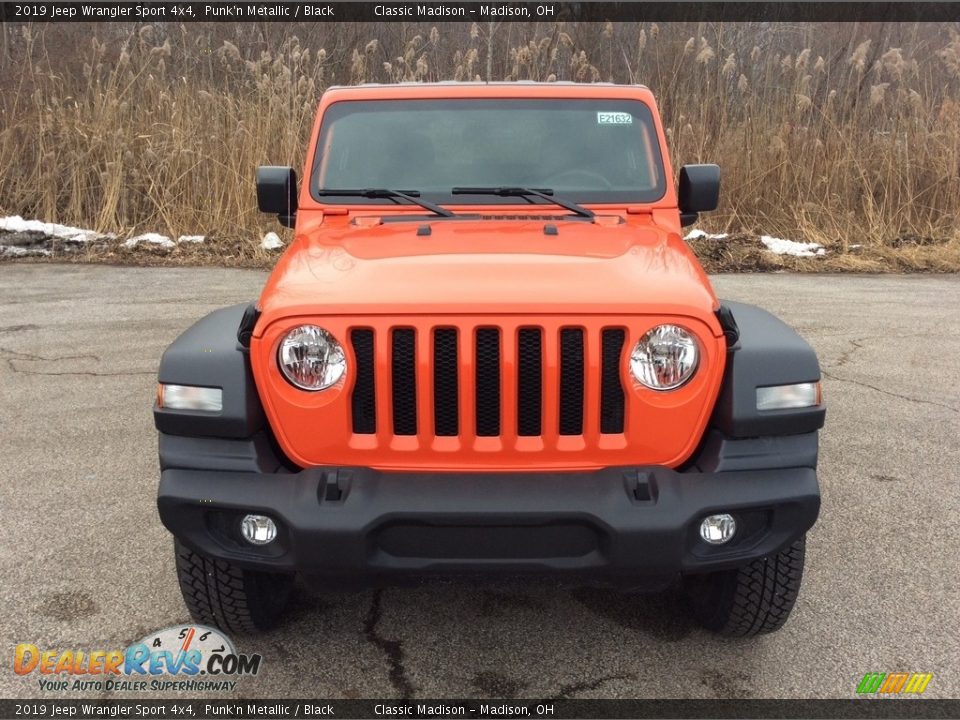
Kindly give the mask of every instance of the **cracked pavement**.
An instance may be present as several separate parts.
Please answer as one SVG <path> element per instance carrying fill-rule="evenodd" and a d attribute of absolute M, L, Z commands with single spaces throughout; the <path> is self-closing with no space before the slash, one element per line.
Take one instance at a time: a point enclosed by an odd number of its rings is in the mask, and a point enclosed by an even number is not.
<path fill-rule="evenodd" d="M 264 654 L 263 672 L 239 684 L 237 696 L 339 698 L 850 697 L 865 671 L 921 671 L 935 674 L 924 696 L 957 697 L 960 692 L 960 595 L 956 591 L 960 457 L 960 276 L 801 276 L 777 274 L 715 277 L 720 296 L 764 306 L 798 329 L 816 348 L 824 368 L 828 424 L 821 438 L 822 514 L 808 541 L 806 577 L 794 615 L 781 632 L 750 641 L 717 639 L 693 626 L 682 613 L 675 591 L 636 597 L 588 588 L 568 589 L 522 581 L 441 582 L 375 591 L 315 595 L 299 587 L 285 625 L 262 637 L 237 637 L 239 650 Z M 256 298 L 266 276 L 263 272 L 198 268 L 137 268 L 43 264 L 2 264 L 0 268 L 0 501 L 4 519 L 0 549 L 0 600 L 5 611 L 0 633 L 5 658 L 0 671 L 0 697 L 37 697 L 36 675 L 21 679 L 11 671 L 15 643 L 84 650 L 121 648 L 152 630 L 188 620 L 174 577 L 172 541 L 155 514 L 156 440 L 151 414 L 158 357 L 179 332 L 214 308 Z"/>

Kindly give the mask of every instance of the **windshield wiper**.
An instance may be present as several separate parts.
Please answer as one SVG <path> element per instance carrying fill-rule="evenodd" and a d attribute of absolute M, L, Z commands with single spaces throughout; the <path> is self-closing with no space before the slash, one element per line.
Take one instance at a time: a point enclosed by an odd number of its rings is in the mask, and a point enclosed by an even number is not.
<path fill-rule="evenodd" d="M 494 195 L 502 197 L 539 197 L 568 210 L 579 216 L 587 218 L 594 218 L 594 212 L 572 201 L 553 196 L 553 189 L 538 189 L 519 187 L 454 187 L 451 193 L 455 195 L 464 194 L 487 195 Z"/>
<path fill-rule="evenodd" d="M 456 217 L 455 213 L 431 202 L 419 198 L 421 191 L 413 190 L 407 190 L 403 191 L 383 188 L 368 188 L 364 189 L 318 189 L 317 194 L 321 196 L 344 197 L 385 198 L 401 198 L 406 200 L 443 217 Z"/>

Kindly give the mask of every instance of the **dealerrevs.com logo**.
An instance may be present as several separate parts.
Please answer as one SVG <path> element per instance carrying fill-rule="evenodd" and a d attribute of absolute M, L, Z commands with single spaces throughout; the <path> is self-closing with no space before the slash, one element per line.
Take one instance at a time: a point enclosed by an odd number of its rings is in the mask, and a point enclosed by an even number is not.
<path fill-rule="evenodd" d="M 215 628 L 195 625 L 169 627 L 150 634 L 123 650 L 108 650 L 40 649 L 36 644 L 22 643 L 16 646 L 14 657 L 14 672 L 22 676 L 36 676 L 40 691 L 231 691 L 237 686 L 239 678 L 257 675 L 263 665 L 261 654 L 238 654 L 233 643 L 225 634 Z"/>
<path fill-rule="evenodd" d="M 904 672 L 888 673 L 872 672 L 864 675 L 857 687 L 856 693 L 861 696 L 877 695 L 886 697 L 901 696 L 919 696 L 924 692 L 933 677 L 932 673 L 912 673 Z"/>

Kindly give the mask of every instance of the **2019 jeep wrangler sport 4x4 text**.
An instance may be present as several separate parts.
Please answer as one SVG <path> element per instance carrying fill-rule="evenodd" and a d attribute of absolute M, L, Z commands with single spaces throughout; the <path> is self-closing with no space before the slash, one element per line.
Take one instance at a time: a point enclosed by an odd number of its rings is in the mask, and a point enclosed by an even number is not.
<path fill-rule="evenodd" d="M 802 573 L 805 534 L 818 517 L 817 437 L 824 420 L 818 362 L 812 349 L 786 325 L 756 306 L 719 300 L 680 231 L 719 200 L 719 169 L 712 165 L 684 166 L 676 189 L 658 109 L 648 88 L 609 85 L 444 83 L 330 88 L 320 100 L 300 190 L 292 168 L 261 167 L 257 179 L 258 206 L 295 230 L 294 239 L 274 269 L 257 303 L 213 311 L 180 336 L 162 356 L 156 412 L 161 472 L 158 503 L 161 520 L 175 537 L 176 566 L 185 602 L 196 621 L 232 631 L 260 631 L 278 620 L 297 572 L 321 586 L 388 583 L 405 577 L 451 574 L 543 574 L 573 581 L 652 590 L 682 581 L 694 616 L 708 629 L 737 636 L 778 630 L 795 604 Z"/>

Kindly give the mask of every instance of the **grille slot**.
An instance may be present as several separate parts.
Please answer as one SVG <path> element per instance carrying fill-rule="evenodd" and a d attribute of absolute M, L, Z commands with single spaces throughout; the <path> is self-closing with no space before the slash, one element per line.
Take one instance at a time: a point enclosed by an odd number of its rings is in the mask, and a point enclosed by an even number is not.
<path fill-rule="evenodd" d="M 411 329 L 394 329 L 392 335 L 392 390 L 394 434 L 400 436 L 417 435 L 417 414 L 416 405 L 417 401 L 415 343 L 415 331 Z"/>
<path fill-rule="evenodd" d="M 476 356 L 475 360 L 476 372 L 475 399 L 476 417 L 476 432 L 478 436 L 485 437 L 498 436 L 500 432 L 500 331 L 495 328 L 481 328 L 476 331 Z"/>
<path fill-rule="evenodd" d="M 459 408 L 458 387 L 459 376 L 457 330 L 453 328 L 437 328 L 434 333 L 433 381 L 434 389 L 434 431 L 437 436 L 456 436 L 459 431 L 458 412 Z"/>
<path fill-rule="evenodd" d="M 584 370 L 584 345 L 583 330 L 575 328 L 562 328 L 560 335 L 560 356 L 559 377 L 560 385 L 559 408 L 559 435 L 583 435 L 584 389 L 586 380 Z"/>
<path fill-rule="evenodd" d="M 605 329 L 602 333 L 601 363 L 602 367 L 601 384 L 600 432 L 604 434 L 613 434 L 622 433 L 624 428 L 624 393 L 620 376 L 620 359 L 625 339 L 625 331 L 621 329 Z"/>
<path fill-rule="evenodd" d="M 374 334 L 372 328 L 354 329 L 351 333 L 351 340 L 357 367 L 356 381 L 352 396 L 352 428 L 354 433 L 363 434 L 374 434 L 376 429 L 375 377 L 374 370 Z"/>
<path fill-rule="evenodd" d="M 518 349 L 517 432 L 519 436 L 537 436 L 541 434 L 542 428 L 541 418 L 542 414 L 542 371 L 543 359 L 541 330 L 534 328 L 519 329 L 518 338 Z"/>

